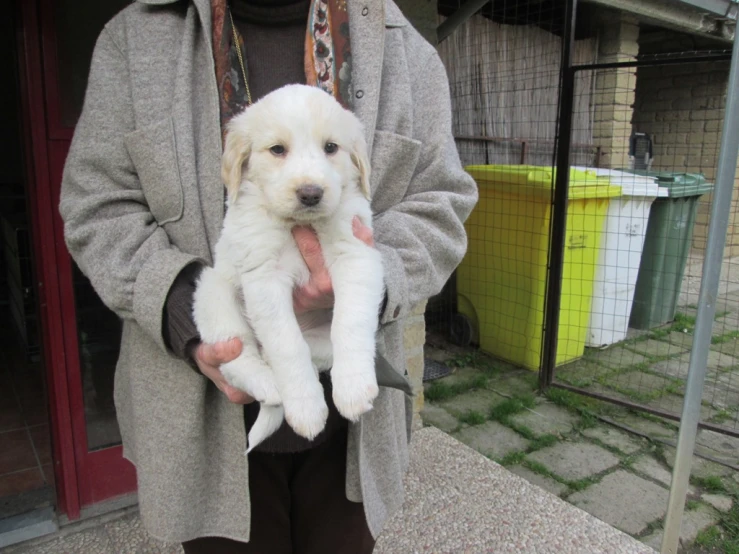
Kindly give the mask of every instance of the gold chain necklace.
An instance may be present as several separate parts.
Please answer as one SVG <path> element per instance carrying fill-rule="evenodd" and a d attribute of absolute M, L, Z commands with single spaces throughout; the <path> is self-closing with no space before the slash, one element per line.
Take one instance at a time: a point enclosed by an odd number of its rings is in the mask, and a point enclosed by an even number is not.
<path fill-rule="evenodd" d="M 248 83 L 247 75 L 246 71 L 240 46 L 239 35 L 235 25 L 232 13 L 229 7 L 229 14 L 231 22 L 233 38 L 241 68 L 247 97 L 247 106 L 252 105 L 252 99 Z"/>

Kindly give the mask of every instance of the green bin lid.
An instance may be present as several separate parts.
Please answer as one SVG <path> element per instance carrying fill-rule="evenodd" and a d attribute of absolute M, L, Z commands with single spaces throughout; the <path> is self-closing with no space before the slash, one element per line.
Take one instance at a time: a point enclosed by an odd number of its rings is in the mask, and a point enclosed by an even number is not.
<path fill-rule="evenodd" d="M 668 190 L 668 197 L 677 197 L 700 196 L 713 190 L 714 184 L 706 181 L 705 176 L 699 173 L 674 172 L 650 170 L 623 169 L 623 171 L 638 175 L 653 177 L 657 179 L 659 186 Z"/>
<path fill-rule="evenodd" d="M 548 166 L 516 165 L 472 165 L 464 167 L 466 171 L 474 178 L 479 186 L 494 186 L 496 190 L 500 190 L 521 195 L 551 195 L 556 174 L 556 168 Z M 570 173 L 568 193 L 569 199 L 601 198 L 621 196 L 621 186 L 611 185 L 609 178 L 598 175 L 594 172 L 570 168 Z"/>

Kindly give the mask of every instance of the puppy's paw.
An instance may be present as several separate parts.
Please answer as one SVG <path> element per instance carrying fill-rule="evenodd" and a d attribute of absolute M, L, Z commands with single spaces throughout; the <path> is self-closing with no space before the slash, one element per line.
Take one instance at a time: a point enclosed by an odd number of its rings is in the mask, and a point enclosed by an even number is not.
<path fill-rule="evenodd" d="M 293 394 L 285 394 L 283 400 L 285 419 L 291 427 L 297 434 L 310 440 L 314 439 L 324 429 L 328 414 L 328 409 L 320 382 L 316 379 L 315 384 Z"/>
<path fill-rule="evenodd" d="M 345 371 L 335 365 L 331 372 L 334 403 L 342 416 L 351 421 L 357 421 L 361 415 L 372 409 L 372 403 L 379 393 L 379 389 L 373 368 L 365 371 L 358 371 L 354 369 L 350 371 Z"/>
<path fill-rule="evenodd" d="M 238 358 L 232 361 L 222 365 L 220 369 L 227 382 L 234 387 L 246 392 L 259 402 L 268 405 L 277 405 L 282 402 L 271 369 L 260 360 L 256 359 L 248 361 L 242 358 Z"/>

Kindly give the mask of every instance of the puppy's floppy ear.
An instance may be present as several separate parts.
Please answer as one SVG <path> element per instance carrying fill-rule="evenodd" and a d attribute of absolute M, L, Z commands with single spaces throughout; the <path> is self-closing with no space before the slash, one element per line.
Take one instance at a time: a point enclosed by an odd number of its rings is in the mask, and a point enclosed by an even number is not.
<path fill-rule="evenodd" d="M 360 190 L 369 201 L 371 199 L 370 180 L 370 164 L 368 156 L 367 147 L 364 137 L 363 131 L 361 127 L 352 145 L 352 149 L 350 153 L 352 162 L 357 168 L 359 172 L 359 182 Z"/>
<path fill-rule="evenodd" d="M 228 198 L 232 201 L 236 199 L 242 179 L 242 169 L 243 165 L 247 160 L 251 152 L 251 142 L 246 133 L 234 126 L 230 126 L 226 136 L 224 150 L 222 158 L 221 176 L 227 190 Z"/>

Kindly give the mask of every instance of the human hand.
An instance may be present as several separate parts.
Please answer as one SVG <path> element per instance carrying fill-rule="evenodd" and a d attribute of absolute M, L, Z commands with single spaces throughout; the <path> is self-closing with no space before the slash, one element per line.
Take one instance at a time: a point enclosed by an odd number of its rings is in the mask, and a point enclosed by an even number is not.
<path fill-rule="evenodd" d="M 331 277 L 325 265 L 321 247 L 314 229 L 307 226 L 299 226 L 292 229 L 292 233 L 301 254 L 310 272 L 310 278 L 308 283 L 302 287 L 295 289 L 293 295 L 293 302 L 295 313 L 299 314 L 314 310 L 331 308 L 334 303 L 334 298 Z M 359 218 L 355 216 L 352 222 L 353 235 L 369 246 L 374 247 L 373 233 L 371 229 L 363 224 Z"/>
<path fill-rule="evenodd" d="M 201 372 L 214 383 L 219 390 L 224 393 L 230 402 L 237 404 L 249 404 L 255 400 L 247 393 L 236 388 L 228 384 L 220 370 L 220 366 L 238 357 L 242 349 L 242 342 L 238 339 L 229 339 L 231 340 L 210 344 L 199 344 L 196 348 L 193 357 Z"/>

